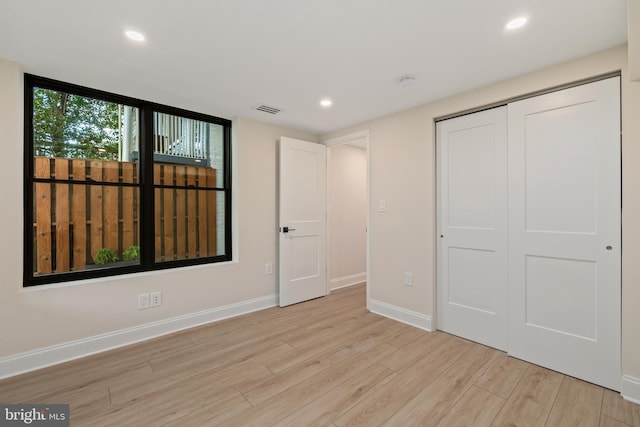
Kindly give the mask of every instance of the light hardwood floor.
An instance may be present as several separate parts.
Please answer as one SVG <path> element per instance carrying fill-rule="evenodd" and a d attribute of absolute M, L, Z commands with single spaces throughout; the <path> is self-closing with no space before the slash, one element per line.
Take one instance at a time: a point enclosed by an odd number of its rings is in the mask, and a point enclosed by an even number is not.
<path fill-rule="evenodd" d="M 502 352 L 440 332 L 429 333 L 367 312 L 364 307 L 365 287 L 359 285 L 333 292 L 330 296 L 285 308 L 274 308 L 227 320 L 0 381 L 0 403 L 70 403 L 72 426 L 349 426 L 561 426 L 640 427 L 640 406 L 623 401 L 617 393 L 507 356 Z"/>

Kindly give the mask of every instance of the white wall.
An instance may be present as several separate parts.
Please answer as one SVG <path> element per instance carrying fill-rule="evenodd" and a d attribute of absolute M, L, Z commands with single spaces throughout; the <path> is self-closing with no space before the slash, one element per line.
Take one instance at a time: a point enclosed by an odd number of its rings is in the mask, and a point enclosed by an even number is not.
<path fill-rule="evenodd" d="M 171 324 L 136 333 L 130 331 L 152 322 L 160 322 L 256 299 L 262 304 L 275 304 L 277 288 L 274 275 L 264 275 L 266 262 L 276 262 L 276 142 L 281 135 L 317 142 L 317 136 L 240 118 L 233 122 L 234 204 L 235 252 L 233 262 L 77 282 L 61 285 L 40 286 L 26 289 L 22 287 L 23 165 L 23 84 L 21 70 L 17 64 L 0 60 L 0 139 L 3 149 L 3 165 L 0 169 L 0 195 L 4 205 L 0 211 L 0 223 L 4 225 L 0 249 L 0 378 L 12 369 L 28 369 L 34 360 L 45 363 L 47 356 L 24 353 L 50 346 L 55 346 L 125 330 L 130 333 L 126 337 L 144 338 L 146 334 L 166 330 Z M 137 311 L 137 295 L 151 291 L 163 291 L 162 307 Z M 68 356 L 75 350 L 72 345 L 59 353 Z M 100 348 L 100 341 L 93 346 L 80 346 L 79 349 Z M 177 325 L 186 326 L 190 319 L 183 319 Z M 113 343 L 119 340 L 113 337 L 103 342 Z"/>
<path fill-rule="evenodd" d="M 632 80 L 640 82 L 640 2 L 638 1 L 628 0 L 628 38 L 629 74 Z"/>
<path fill-rule="evenodd" d="M 328 258 L 329 286 L 333 289 L 361 282 L 366 280 L 366 214 L 367 158 L 366 149 L 346 144 L 328 146 L 328 168 L 327 172 L 328 180 Z"/>
<path fill-rule="evenodd" d="M 640 188 L 640 93 L 640 83 L 631 82 L 627 70 L 627 47 L 623 46 L 458 95 L 323 136 L 326 140 L 368 128 L 370 133 L 371 179 L 371 259 L 370 290 L 371 298 L 393 307 L 396 312 L 411 311 L 430 319 L 435 319 L 436 216 L 435 201 L 435 118 L 504 100 L 521 95 L 622 69 L 623 240 L 622 291 L 623 295 L 622 310 L 622 374 L 640 379 L 640 265 Z M 414 287 L 403 286 L 403 274 L 406 270 L 414 272 Z M 378 213 L 376 207 L 379 199 L 387 200 L 387 213 Z"/>

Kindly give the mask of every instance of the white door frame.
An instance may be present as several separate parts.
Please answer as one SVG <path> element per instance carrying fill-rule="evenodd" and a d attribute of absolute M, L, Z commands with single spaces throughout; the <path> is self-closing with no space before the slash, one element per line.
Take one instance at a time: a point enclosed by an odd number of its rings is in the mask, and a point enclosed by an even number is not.
<path fill-rule="evenodd" d="M 371 221 L 371 166 L 371 155 L 370 148 L 369 129 L 364 130 L 352 133 L 342 136 L 323 140 L 322 143 L 328 147 L 336 145 L 347 144 L 359 140 L 364 139 L 364 143 L 366 147 L 366 161 L 367 165 L 366 176 L 366 206 L 367 204 L 366 218 L 366 306 L 369 311 L 371 280 L 370 267 Z M 330 273 L 328 270 L 327 279 L 327 295 L 330 291 Z M 329 253 L 329 245 L 327 245 L 327 260 L 330 260 Z M 327 229 L 327 240 L 329 237 L 329 226 Z M 327 178 L 328 181 L 328 173 Z"/>

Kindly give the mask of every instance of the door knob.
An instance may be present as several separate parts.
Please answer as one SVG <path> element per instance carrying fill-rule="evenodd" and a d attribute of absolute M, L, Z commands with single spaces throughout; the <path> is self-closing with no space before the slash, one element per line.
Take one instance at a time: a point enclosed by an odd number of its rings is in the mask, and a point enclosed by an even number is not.
<path fill-rule="evenodd" d="M 607 251 L 608 250 L 612 250 L 612 246 L 606 246 Z"/>
<path fill-rule="evenodd" d="M 297 230 L 295 228 L 283 227 L 282 228 L 282 232 L 284 233 L 288 233 L 289 231 L 293 231 Z"/>

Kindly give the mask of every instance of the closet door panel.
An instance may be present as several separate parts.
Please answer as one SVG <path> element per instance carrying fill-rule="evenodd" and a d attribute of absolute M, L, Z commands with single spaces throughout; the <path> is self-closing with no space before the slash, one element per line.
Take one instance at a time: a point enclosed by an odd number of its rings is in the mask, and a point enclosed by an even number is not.
<path fill-rule="evenodd" d="M 438 167 L 438 220 L 439 228 L 438 255 L 438 304 L 437 319 L 438 329 L 506 351 L 507 340 L 506 307 L 506 191 L 506 108 L 502 107 L 438 123 L 437 135 Z"/>
<path fill-rule="evenodd" d="M 616 390 L 620 390 L 620 296 L 621 292 L 620 143 L 619 78 L 613 78 L 512 103 L 508 107 L 509 229 L 509 353 L 513 356 Z"/>

